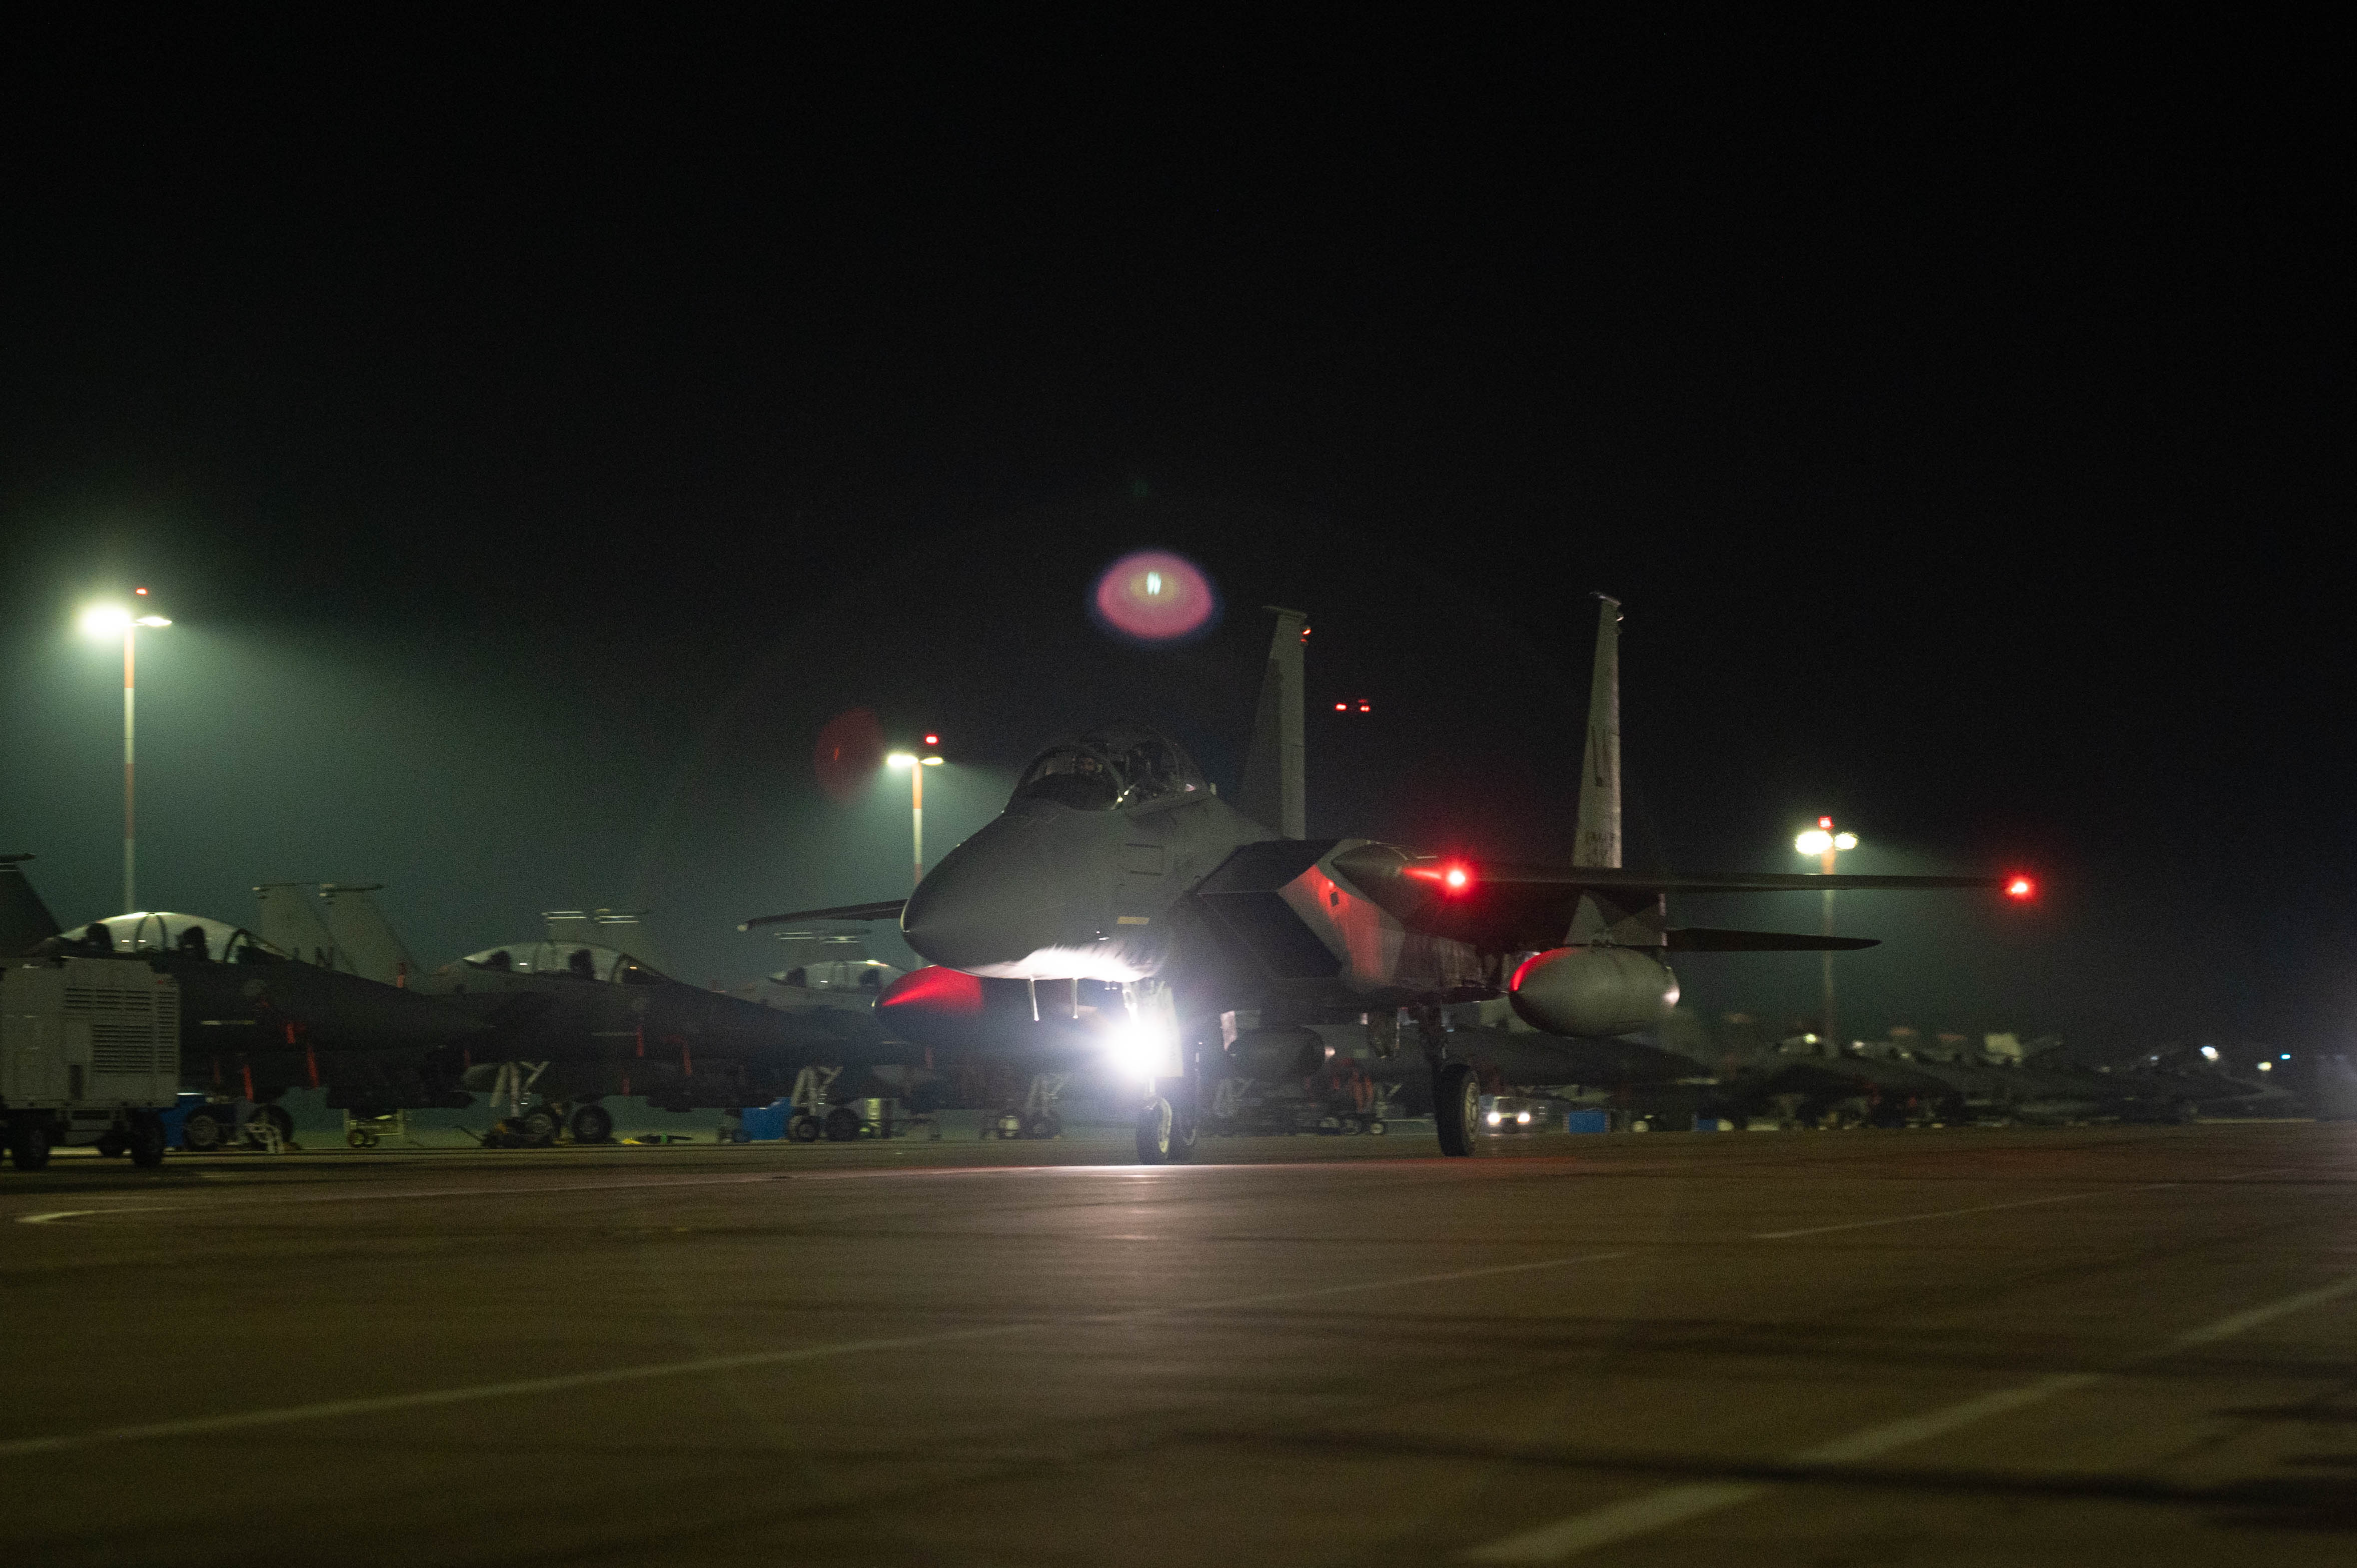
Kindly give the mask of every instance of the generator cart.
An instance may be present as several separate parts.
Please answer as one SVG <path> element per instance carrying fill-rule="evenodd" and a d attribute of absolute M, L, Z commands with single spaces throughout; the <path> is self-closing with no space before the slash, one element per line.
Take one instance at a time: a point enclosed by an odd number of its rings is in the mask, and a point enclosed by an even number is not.
<path fill-rule="evenodd" d="M 151 1168 L 163 1161 L 167 1140 L 160 1113 L 175 1105 L 180 1071 L 178 983 L 137 960 L 72 957 L 21 961 L 0 971 L 0 1122 L 11 1161 L 19 1171 L 40 1170 L 57 1145 L 96 1145 L 108 1154 L 128 1154 L 136 1165 Z"/>

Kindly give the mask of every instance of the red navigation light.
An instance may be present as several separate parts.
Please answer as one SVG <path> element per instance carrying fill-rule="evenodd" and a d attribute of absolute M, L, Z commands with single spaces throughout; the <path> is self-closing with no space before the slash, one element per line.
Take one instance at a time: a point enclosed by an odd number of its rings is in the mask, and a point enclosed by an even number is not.
<path fill-rule="evenodd" d="M 2027 900 L 2034 896 L 2037 887 L 2032 878 L 2026 875 L 2016 875 L 2009 879 L 2004 890 L 2007 896 L 2018 900 Z"/>
<path fill-rule="evenodd" d="M 1371 712 L 1371 705 L 1368 702 L 1362 701 L 1358 705 L 1358 711 L 1361 713 L 1367 713 Z"/>
<path fill-rule="evenodd" d="M 147 596 L 149 591 L 146 587 L 143 586 L 135 587 L 135 594 L 143 596 Z"/>
<path fill-rule="evenodd" d="M 1348 703 L 1339 702 L 1334 704 L 1334 710 L 1338 712 L 1344 712 L 1348 710 Z"/>
<path fill-rule="evenodd" d="M 1830 831 L 1834 826 L 1833 819 L 1829 816 L 1821 816 L 1818 820 L 1818 828 Z"/>
<path fill-rule="evenodd" d="M 1452 891 L 1462 890 L 1469 885 L 1471 878 L 1467 869 L 1461 865 L 1451 865 L 1445 872 L 1442 878 L 1445 885 Z"/>
<path fill-rule="evenodd" d="M 927 734 L 923 738 L 923 743 L 928 746 L 937 746 L 941 743 L 938 734 Z"/>

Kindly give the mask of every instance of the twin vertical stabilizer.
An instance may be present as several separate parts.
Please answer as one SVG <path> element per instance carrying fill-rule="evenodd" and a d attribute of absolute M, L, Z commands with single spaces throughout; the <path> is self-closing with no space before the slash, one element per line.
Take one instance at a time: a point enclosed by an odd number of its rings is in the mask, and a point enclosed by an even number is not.
<path fill-rule="evenodd" d="M 1620 868 L 1622 865 L 1620 750 L 1618 676 L 1618 630 L 1620 616 L 1620 602 L 1599 593 L 1599 612 L 1577 814 L 1574 865 L 1590 868 Z"/>
<path fill-rule="evenodd" d="M 1304 643 L 1308 620 L 1305 612 L 1268 606 L 1277 618 L 1239 794 L 1233 802 L 1239 811 L 1286 839 L 1306 838 Z"/>

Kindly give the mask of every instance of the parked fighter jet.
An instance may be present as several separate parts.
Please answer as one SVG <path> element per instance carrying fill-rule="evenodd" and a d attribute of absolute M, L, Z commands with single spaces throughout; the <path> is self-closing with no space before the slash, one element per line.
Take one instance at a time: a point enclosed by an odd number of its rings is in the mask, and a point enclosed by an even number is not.
<path fill-rule="evenodd" d="M 977 976 L 1033 981 L 1091 979 L 1122 985 L 1135 1020 L 1128 1031 L 1139 1077 L 1152 1085 L 1138 1120 L 1138 1155 L 1150 1164 L 1185 1156 L 1198 1136 L 1207 1092 L 1229 1062 L 1262 1054 L 1269 1036 L 1405 1006 L 1413 1012 L 1444 1153 L 1474 1152 L 1483 1082 L 1438 1021 L 1447 1004 L 1503 995 L 1533 1028 L 1554 1036 L 1603 1038 L 1633 1033 L 1658 1021 L 1678 994 L 1669 952 L 1847 950 L 1873 945 L 1865 940 L 1668 927 L 1668 893 L 1953 888 L 2028 891 L 2018 879 L 1739 873 L 1674 875 L 1621 869 L 1617 659 L 1619 603 L 1602 599 L 1573 865 L 1550 866 L 1447 858 L 1365 839 L 1304 840 L 1302 649 L 1307 616 L 1281 609 L 1241 796 L 1223 801 L 1177 743 L 1141 725 L 1111 725 L 1049 746 L 1025 769 L 1005 812 L 944 857 L 907 900 L 770 917 L 761 921 L 899 917 L 906 940 L 930 961 Z"/>
<path fill-rule="evenodd" d="M 470 1098 L 459 1085 L 468 1044 L 487 1033 L 483 1024 L 425 996 L 299 961 L 245 929 L 224 921 L 166 911 L 144 911 L 101 919 L 38 941 L 35 952 L 136 957 L 180 983 L 184 1081 L 221 1101 L 253 1107 L 242 1116 L 202 1110 L 189 1115 L 182 1130 L 190 1147 L 213 1147 L 257 1116 L 291 1133 L 292 1118 L 275 1103 L 291 1088 L 326 1089 L 328 1105 L 375 1113 L 396 1109 L 466 1105 Z"/>

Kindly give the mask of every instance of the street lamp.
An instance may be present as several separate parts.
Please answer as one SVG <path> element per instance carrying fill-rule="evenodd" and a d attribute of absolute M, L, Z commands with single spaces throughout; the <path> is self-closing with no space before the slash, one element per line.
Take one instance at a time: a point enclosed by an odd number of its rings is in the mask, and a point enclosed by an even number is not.
<path fill-rule="evenodd" d="M 139 627 L 161 628 L 171 624 L 168 618 L 154 614 L 134 615 L 131 609 L 118 604 L 100 604 L 85 608 L 80 618 L 81 628 L 88 635 L 104 639 L 121 634 L 124 647 L 124 911 L 136 911 L 135 865 L 135 639 Z M 148 589 L 139 586 L 135 592 L 144 598 Z"/>
<path fill-rule="evenodd" d="M 886 757 L 887 766 L 896 769 L 907 768 L 911 779 L 913 869 L 912 886 L 921 882 L 924 865 L 922 833 L 922 767 L 941 766 L 944 760 L 938 755 L 929 752 L 921 756 L 906 752 L 895 752 Z M 924 746 L 931 747 L 939 746 L 939 735 L 929 734 L 924 736 Z"/>
<path fill-rule="evenodd" d="M 1838 854 L 1857 848 L 1858 841 L 1854 833 L 1836 831 L 1831 816 L 1820 816 L 1815 827 L 1798 834 L 1793 843 L 1798 853 L 1819 859 L 1821 873 L 1829 875 L 1835 874 Z M 1833 967 L 1834 954 L 1830 947 L 1822 952 L 1822 1036 L 1836 1056 L 1840 1055 Z M 1822 892 L 1823 908 L 1822 930 L 1827 939 L 1834 935 L 1834 890 L 1828 887 Z"/>

